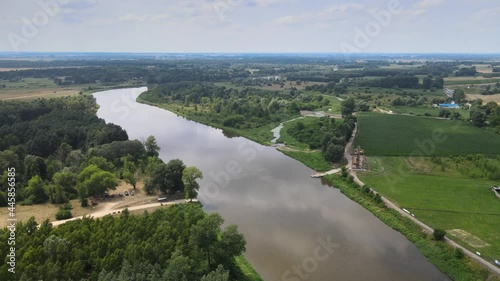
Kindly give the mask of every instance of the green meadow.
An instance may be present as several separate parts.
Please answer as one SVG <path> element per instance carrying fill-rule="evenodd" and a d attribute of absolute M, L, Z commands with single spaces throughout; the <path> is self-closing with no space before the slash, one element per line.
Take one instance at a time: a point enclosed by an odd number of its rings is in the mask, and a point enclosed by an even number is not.
<path fill-rule="evenodd" d="M 390 200 L 414 213 L 417 218 L 433 228 L 445 229 L 450 233 L 446 235 L 474 252 L 479 251 L 488 260 L 500 259 L 500 237 L 497 232 L 500 228 L 500 200 L 494 194 L 490 188 L 499 182 L 482 179 L 471 179 L 460 176 L 457 171 L 441 171 L 430 165 L 428 160 L 423 159 L 417 160 L 406 157 L 378 157 L 369 161 L 377 167 L 373 172 L 359 174 L 361 180 Z"/>

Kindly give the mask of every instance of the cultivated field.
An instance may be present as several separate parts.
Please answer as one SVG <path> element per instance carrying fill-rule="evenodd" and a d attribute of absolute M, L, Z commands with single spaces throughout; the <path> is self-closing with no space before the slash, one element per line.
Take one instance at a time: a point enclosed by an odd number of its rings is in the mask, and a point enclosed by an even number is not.
<path fill-rule="evenodd" d="M 356 139 L 355 144 L 361 146 L 369 156 L 392 156 L 423 155 L 427 156 L 434 155 L 439 155 L 443 156 L 454 155 L 487 154 L 487 155 L 500 154 L 500 139 L 497 134 L 477 128 L 465 121 L 455 121 L 413 116 L 394 115 L 371 113 L 363 113 L 358 115 L 360 130 Z"/>
<path fill-rule="evenodd" d="M 359 174 L 360 178 L 367 184 L 400 206 L 409 210 L 420 220 L 432 227 L 445 229 L 449 232 L 448 236 L 473 251 L 479 251 L 490 261 L 500 258 L 500 237 L 498 233 L 500 226 L 500 200 L 492 193 L 491 188 L 497 182 L 481 179 L 470 179 L 462 177 L 458 171 L 449 170 L 441 171 L 423 160 L 417 160 L 418 165 L 412 165 L 408 157 L 378 157 L 369 161 L 379 166 L 376 172 Z M 423 174 L 422 170 L 429 170 L 429 174 Z"/>
<path fill-rule="evenodd" d="M 4 101 L 20 99 L 27 100 L 41 98 L 51 98 L 76 95 L 81 92 L 86 94 L 97 91 L 118 88 L 139 86 L 132 81 L 118 84 L 106 84 L 106 85 L 94 83 L 95 84 L 87 84 L 64 86 L 58 86 L 53 80 L 46 78 L 23 78 L 22 80 L 15 82 L 0 80 L 0 101 Z"/>
<path fill-rule="evenodd" d="M 467 97 L 470 100 L 474 100 L 479 99 L 483 100 L 483 103 L 486 103 L 492 101 L 497 103 L 500 104 L 500 94 L 490 95 L 480 95 L 468 94 Z"/>

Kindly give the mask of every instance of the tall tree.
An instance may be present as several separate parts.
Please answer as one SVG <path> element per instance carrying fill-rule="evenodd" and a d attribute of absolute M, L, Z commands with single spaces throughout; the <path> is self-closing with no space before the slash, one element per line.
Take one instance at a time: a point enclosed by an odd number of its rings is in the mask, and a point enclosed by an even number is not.
<path fill-rule="evenodd" d="M 148 156 L 152 156 L 155 157 L 159 156 L 160 147 L 158 145 L 154 136 L 150 135 L 146 140 L 144 143 L 145 149 Z"/>
<path fill-rule="evenodd" d="M 135 190 L 138 179 L 137 168 L 134 162 L 130 161 L 127 159 L 124 160 L 123 178 L 126 182 L 132 185 Z"/>
<path fill-rule="evenodd" d="M 210 266 L 212 263 L 213 257 L 213 252 L 219 240 L 220 227 L 224 222 L 223 218 L 217 213 L 212 213 L 207 216 L 198 222 L 196 225 L 192 226 L 190 240 L 192 244 L 198 247 L 204 251 L 206 255 L 208 265 Z"/>
<path fill-rule="evenodd" d="M 40 176 L 37 175 L 29 180 L 28 185 L 26 189 L 26 197 L 30 200 L 35 204 L 45 203 L 48 199 L 48 197 L 45 191 L 45 185 L 43 181 Z"/>
<path fill-rule="evenodd" d="M 192 167 L 188 167 L 184 169 L 182 177 L 182 180 L 184 184 L 185 196 L 185 198 L 191 200 L 197 197 L 199 188 L 199 183 L 198 185 L 197 179 L 203 179 L 203 176 L 201 171 L 197 168 L 193 166 Z"/>

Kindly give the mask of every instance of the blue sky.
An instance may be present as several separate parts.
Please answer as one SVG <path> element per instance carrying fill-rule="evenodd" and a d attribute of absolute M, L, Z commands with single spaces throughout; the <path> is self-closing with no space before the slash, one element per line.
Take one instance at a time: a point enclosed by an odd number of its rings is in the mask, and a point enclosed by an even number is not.
<path fill-rule="evenodd" d="M 183 0 L 179 1 L 163 0 L 18 0 L 0 2 L 0 51 L 105 52 L 314 52 L 431 53 L 500 53 L 500 7 L 497 0 L 360 0 L 356 1 L 322 0 L 301 1 L 297 0 Z M 384 15 L 378 19 L 374 14 Z M 50 4 L 45 9 L 43 3 Z"/>

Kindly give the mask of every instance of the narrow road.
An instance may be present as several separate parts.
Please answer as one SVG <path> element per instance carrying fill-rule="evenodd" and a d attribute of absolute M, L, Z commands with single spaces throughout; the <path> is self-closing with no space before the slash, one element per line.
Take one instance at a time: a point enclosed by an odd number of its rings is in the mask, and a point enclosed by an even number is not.
<path fill-rule="evenodd" d="M 493 272 L 500 275 L 500 268 L 496 266 L 496 265 L 485 260 L 476 254 L 455 242 L 445 236 L 445 242 L 446 242 L 456 248 L 460 248 L 464 253 L 466 255 Z M 355 171 L 352 170 L 352 162 L 351 153 L 354 140 L 358 132 L 358 124 L 357 122 L 350 140 L 346 146 L 344 154 L 346 159 L 348 160 L 347 168 L 349 172 L 349 174 L 353 176 L 355 183 L 362 187 L 366 184 L 360 180 L 357 175 Z M 395 210 L 402 215 L 410 219 L 418 225 L 425 231 L 429 234 L 433 234 L 434 229 L 402 210 L 402 208 L 397 205 L 380 194 L 383 201 L 387 207 Z M 374 190 L 370 188 L 372 192 L 379 193 Z"/>
<path fill-rule="evenodd" d="M 185 199 L 181 199 L 181 200 L 159 203 L 155 203 L 143 205 L 133 206 L 128 208 L 114 209 L 107 209 L 94 213 L 87 215 L 84 217 L 99 218 L 108 215 L 120 213 L 127 209 L 130 211 L 134 211 L 139 210 L 151 208 L 172 205 L 177 204 L 181 204 L 186 203 Z M 67 222 L 81 219 L 85 216 L 78 216 L 80 217 L 75 217 L 70 219 L 51 222 L 52 226 L 58 226 Z M 195 202 L 195 200 L 192 201 Z"/>

